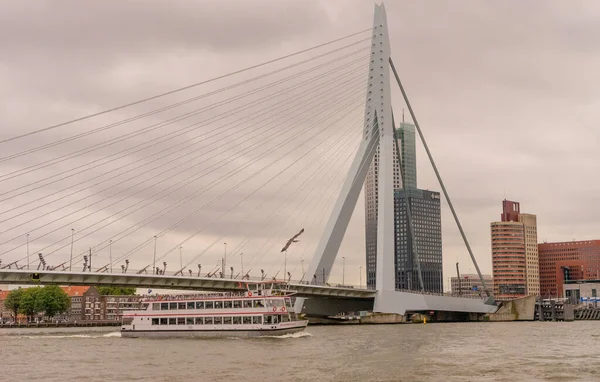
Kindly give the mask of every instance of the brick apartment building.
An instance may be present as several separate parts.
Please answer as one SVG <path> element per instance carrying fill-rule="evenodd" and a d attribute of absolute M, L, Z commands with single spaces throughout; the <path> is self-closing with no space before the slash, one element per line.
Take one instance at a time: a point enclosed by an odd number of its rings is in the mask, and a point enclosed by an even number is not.
<path fill-rule="evenodd" d="M 600 280 L 600 240 L 588 240 L 586 241 L 558 242 L 552 243 L 542 243 L 538 245 L 541 295 L 543 297 L 563 297 L 563 285 L 566 280 Z"/>

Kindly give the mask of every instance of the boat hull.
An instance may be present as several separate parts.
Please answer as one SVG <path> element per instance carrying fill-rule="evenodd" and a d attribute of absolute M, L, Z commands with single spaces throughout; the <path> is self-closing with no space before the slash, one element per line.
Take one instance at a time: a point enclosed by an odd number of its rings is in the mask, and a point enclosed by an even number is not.
<path fill-rule="evenodd" d="M 248 338 L 270 336 L 279 336 L 301 332 L 306 328 L 306 324 L 295 327 L 272 329 L 246 330 L 165 330 L 134 330 L 122 329 L 121 333 L 121 337 L 128 338 Z"/>

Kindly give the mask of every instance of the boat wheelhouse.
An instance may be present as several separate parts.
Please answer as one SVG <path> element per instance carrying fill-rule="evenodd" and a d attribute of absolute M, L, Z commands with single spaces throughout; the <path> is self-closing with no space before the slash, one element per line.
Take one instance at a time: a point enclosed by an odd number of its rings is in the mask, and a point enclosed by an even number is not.
<path fill-rule="evenodd" d="M 293 310 L 291 298 L 293 292 L 278 288 L 282 284 L 275 282 L 266 283 L 245 283 L 247 291 L 243 293 L 161 295 L 144 299 L 141 310 L 123 312 L 122 337 L 251 337 L 255 336 L 288 334 L 302 331 L 306 328 L 308 321 L 298 319 Z"/>

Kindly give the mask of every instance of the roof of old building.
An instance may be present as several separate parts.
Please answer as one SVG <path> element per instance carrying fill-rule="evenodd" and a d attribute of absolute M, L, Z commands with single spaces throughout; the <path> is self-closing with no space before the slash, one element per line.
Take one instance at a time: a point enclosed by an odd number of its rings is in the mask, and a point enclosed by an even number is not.
<path fill-rule="evenodd" d="M 82 296 L 91 287 L 87 286 L 62 286 L 61 289 L 66 292 L 69 297 Z"/>

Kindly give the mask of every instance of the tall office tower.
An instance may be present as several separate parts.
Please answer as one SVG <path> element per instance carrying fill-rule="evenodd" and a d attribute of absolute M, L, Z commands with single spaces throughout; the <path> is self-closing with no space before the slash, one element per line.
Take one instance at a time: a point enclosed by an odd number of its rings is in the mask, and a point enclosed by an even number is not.
<path fill-rule="evenodd" d="M 501 222 L 491 222 L 491 238 L 494 290 L 495 300 L 502 301 L 533 295 L 539 295 L 539 271 L 537 263 L 538 255 L 534 245 L 537 240 L 537 233 L 536 216 L 531 214 L 521 214 L 520 209 L 520 203 L 504 200 Z"/>
<path fill-rule="evenodd" d="M 519 221 L 523 224 L 525 245 L 526 269 L 526 282 L 527 294 L 539 296 L 540 294 L 540 285 L 539 262 L 537 232 L 537 215 L 522 213 L 519 216 Z"/>
<path fill-rule="evenodd" d="M 377 245 L 377 225 L 378 191 L 377 187 L 378 179 L 379 157 L 379 147 L 377 147 L 373 160 L 366 177 L 364 185 L 365 205 L 365 229 L 366 251 L 366 272 L 367 288 L 371 289 L 375 289 L 376 271 Z M 394 176 L 394 189 L 401 188 L 401 180 L 397 161 L 395 161 L 393 170 Z M 394 155 L 396 155 L 396 149 L 394 145 Z M 399 133 L 396 137 L 398 140 Z"/>
<path fill-rule="evenodd" d="M 396 138 L 400 147 L 402 163 L 415 231 L 417 250 L 420 260 L 426 290 L 442 292 L 441 242 L 441 215 L 439 193 L 417 189 L 416 152 L 415 126 L 411 124 L 402 122 L 397 130 Z M 402 183 L 397 160 L 394 166 L 395 207 L 396 245 L 396 288 L 420 290 L 416 265 L 414 259 L 408 231 L 404 194 L 402 190 Z M 377 232 L 377 187 L 379 156 L 377 151 L 366 178 L 364 187 L 365 195 L 365 213 L 367 281 L 368 288 L 375 288 L 376 278 Z"/>
<path fill-rule="evenodd" d="M 423 280 L 424 290 L 428 292 L 443 292 L 441 213 L 440 193 L 424 190 L 410 188 L 397 190 L 394 194 L 396 231 L 395 239 L 396 257 L 396 289 L 421 290 L 418 272 L 420 267 Z M 416 248 L 412 246 L 411 236 L 406 207 L 406 195 L 410 206 L 413 230 L 415 237 L 414 244 Z M 415 248 L 418 256 L 413 255 Z M 418 258 L 419 264 L 414 260 Z"/>

